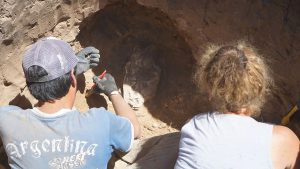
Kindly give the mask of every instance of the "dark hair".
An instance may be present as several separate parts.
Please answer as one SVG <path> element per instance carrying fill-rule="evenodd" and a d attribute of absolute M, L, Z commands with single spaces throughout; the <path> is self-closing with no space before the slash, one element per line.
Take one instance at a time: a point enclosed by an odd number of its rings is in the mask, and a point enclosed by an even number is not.
<path fill-rule="evenodd" d="M 62 97 L 66 95 L 71 85 L 71 79 L 70 72 L 67 73 L 57 78 L 50 81 L 44 82 L 26 82 L 29 90 L 32 95 L 38 100 L 44 102 L 49 101 L 53 101 Z M 28 72 L 27 72 L 30 77 L 36 78 L 44 76 L 48 74 L 45 69 L 39 66 L 34 65 L 34 66 L 29 67 Z"/>

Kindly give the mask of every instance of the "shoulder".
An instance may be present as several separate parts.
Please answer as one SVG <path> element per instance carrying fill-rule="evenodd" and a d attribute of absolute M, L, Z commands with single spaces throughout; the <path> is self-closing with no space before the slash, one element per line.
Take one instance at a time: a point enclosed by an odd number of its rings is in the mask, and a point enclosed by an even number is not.
<path fill-rule="evenodd" d="M 290 129 L 289 128 L 284 126 L 274 125 L 273 128 L 273 134 L 272 134 L 274 141 L 276 141 L 278 143 L 284 144 L 282 143 L 288 144 L 286 143 L 293 145 L 297 145 L 299 144 L 299 140 L 295 133 Z"/>
<path fill-rule="evenodd" d="M 13 110 L 22 110 L 20 107 L 12 105 L 8 105 L 4 106 L 0 106 L 0 112 L 5 112 Z"/>
<path fill-rule="evenodd" d="M 102 112 L 107 111 L 105 108 L 101 107 L 99 108 L 92 108 L 87 111 L 89 112 Z"/>
<path fill-rule="evenodd" d="M 216 115 L 215 113 L 205 112 L 207 113 L 201 113 L 196 115 L 187 122 L 186 125 L 196 125 L 196 126 L 201 124 L 202 126 L 202 124 L 205 125 L 205 124 L 210 122 L 210 119 L 214 119 Z"/>
<path fill-rule="evenodd" d="M 290 129 L 289 128 L 284 126 L 274 125 L 273 129 L 272 138 L 272 158 L 275 165 L 275 168 L 283 167 L 294 166 L 299 152 L 299 140 L 295 133 Z"/>
<path fill-rule="evenodd" d="M 79 113 L 87 119 L 94 120 L 99 121 L 97 120 L 106 121 L 110 121 L 115 118 L 116 115 L 112 112 L 109 111 L 104 108 L 93 108 L 89 109 L 87 112 L 83 113 Z"/>
<path fill-rule="evenodd" d="M 15 125 L 20 123 L 16 123 L 16 121 L 17 121 L 23 117 L 24 117 L 26 113 L 23 112 L 26 110 L 24 110 L 19 107 L 15 106 L 10 106 L 10 105 L 8 106 L 0 106 L 0 127 L 1 133 L 4 128 L 13 128 L 11 127 Z"/>
<path fill-rule="evenodd" d="M 104 108 L 102 107 L 100 108 L 93 108 L 89 109 L 86 113 L 83 113 L 83 115 L 88 116 L 107 116 L 110 112 Z"/>
<path fill-rule="evenodd" d="M 189 120 L 186 124 L 192 123 L 203 122 L 207 121 L 209 117 L 210 118 L 215 114 L 213 113 L 205 112 L 207 113 L 201 113 L 196 115 Z"/>
<path fill-rule="evenodd" d="M 0 106 L 0 116 L 7 115 L 8 114 L 12 114 L 12 112 L 18 111 L 22 111 L 24 110 L 19 107 L 11 105 L 6 105 L 8 106 Z"/>
<path fill-rule="evenodd" d="M 182 127 L 181 132 L 181 133 L 192 134 L 198 130 L 201 130 L 202 128 L 206 128 L 206 127 L 208 124 L 208 120 L 207 120 L 210 115 L 210 113 L 203 113 L 196 115 L 190 119 L 188 120 L 187 120 L 186 124 Z"/>

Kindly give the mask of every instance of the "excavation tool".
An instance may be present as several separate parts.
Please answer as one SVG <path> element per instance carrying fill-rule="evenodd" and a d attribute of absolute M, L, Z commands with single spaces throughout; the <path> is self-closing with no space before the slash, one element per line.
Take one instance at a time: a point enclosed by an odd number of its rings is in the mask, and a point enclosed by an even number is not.
<path fill-rule="evenodd" d="M 90 88 L 92 89 L 90 89 L 86 92 L 85 97 L 88 97 L 95 92 L 96 83 L 95 85 L 95 82 L 94 85 Z M 101 79 L 104 77 L 107 71 L 105 69 L 103 72 L 98 78 Z"/>
<path fill-rule="evenodd" d="M 298 111 L 300 107 L 300 101 L 298 101 L 297 105 L 294 106 L 288 113 L 289 114 L 287 114 L 282 118 L 281 123 L 283 125 L 288 125 L 291 117 L 295 114 L 294 113 Z"/>

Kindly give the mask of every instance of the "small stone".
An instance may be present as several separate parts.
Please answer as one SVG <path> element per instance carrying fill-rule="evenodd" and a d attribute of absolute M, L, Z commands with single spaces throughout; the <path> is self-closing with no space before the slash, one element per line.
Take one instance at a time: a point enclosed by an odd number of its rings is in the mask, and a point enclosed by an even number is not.
<path fill-rule="evenodd" d="M 159 125 L 157 123 L 153 123 L 152 126 L 154 128 L 159 128 Z"/>

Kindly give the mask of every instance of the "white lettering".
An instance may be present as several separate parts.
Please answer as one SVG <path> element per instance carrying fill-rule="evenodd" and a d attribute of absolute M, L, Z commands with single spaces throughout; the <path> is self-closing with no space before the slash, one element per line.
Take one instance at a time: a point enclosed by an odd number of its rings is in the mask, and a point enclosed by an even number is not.
<path fill-rule="evenodd" d="M 38 147 L 38 145 L 39 141 L 37 140 L 35 140 L 31 142 L 30 147 L 33 153 L 33 157 L 38 158 L 41 156 L 41 152 Z"/>
<path fill-rule="evenodd" d="M 26 152 L 27 147 L 28 149 L 28 141 L 23 141 L 25 142 L 21 142 L 20 144 L 22 151 L 23 156 Z"/>
<path fill-rule="evenodd" d="M 76 141 L 76 146 L 75 151 L 76 155 L 79 151 L 80 148 L 80 153 L 83 153 L 83 150 L 85 146 L 87 143 L 86 141 Z"/>
<path fill-rule="evenodd" d="M 74 143 L 74 140 L 70 140 L 70 151 L 68 152 L 72 153 L 73 151 L 73 149 L 74 145 L 73 147 Z"/>
<path fill-rule="evenodd" d="M 13 156 L 17 157 L 18 158 L 22 157 L 21 156 L 20 152 L 19 152 L 18 148 L 15 144 L 11 143 L 9 143 L 6 145 L 6 149 L 8 153 L 8 155 L 12 157 Z"/>
<path fill-rule="evenodd" d="M 64 152 L 67 152 L 69 147 L 69 137 L 68 136 L 66 137 L 65 138 L 64 144 L 65 142 L 64 147 Z"/>
<path fill-rule="evenodd" d="M 63 159 L 61 163 L 61 168 L 67 168 L 65 169 L 71 168 L 69 165 L 69 161 L 70 157 L 68 155 L 67 157 L 63 157 Z"/>
<path fill-rule="evenodd" d="M 95 154 L 95 150 L 98 145 L 96 144 L 91 144 L 87 149 L 86 153 L 88 154 L 86 155 L 90 155 L 94 156 Z"/>
<path fill-rule="evenodd" d="M 79 166 L 84 165 L 85 161 L 85 153 L 81 153 L 77 155 L 76 158 L 75 162 L 75 166 Z"/>
<path fill-rule="evenodd" d="M 48 163 L 49 165 L 50 166 L 57 169 L 70 169 L 76 167 L 83 166 L 85 163 L 85 153 L 80 153 L 78 154 L 59 158 L 55 158 Z"/>
<path fill-rule="evenodd" d="M 48 139 L 44 139 L 46 140 L 43 140 L 42 145 L 42 150 L 45 152 L 49 152 L 50 150 L 49 149 L 50 145 L 50 141 Z M 46 146 L 46 144 L 47 144 L 47 145 Z"/>
<path fill-rule="evenodd" d="M 60 152 L 61 152 L 60 145 L 62 141 L 62 139 L 56 139 L 58 140 L 54 139 L 52 141 L 52 152 L 57 152 L 55 151 Z"/>
<path fill-rule="evenodd" d="M 53 160 L 49 161 L 48 165 L 49 163 L 49 167 L 50 166 L 57 169 L 61 169 L 60 168 L 61 159 L 59 158 L 54 158 Z"/>
<path fill-rule="evenodd" d="M 69 166 L 75 167 L 76 155 L 72 155 L 70 158 L 70 163 L 71 165 Z"/>
<path fill-rule="evenodd" d="M 34 140 L 30 142 L 26 141 L 22 141 L 16 144 L 15 142 L 6 144 L 6 149 L 8 156 L 20 158 L 30 152 L 34 158 L 38 158 L 42 156 L 43 153 L 50 153 L 58 152 L 71 153 L 76 154 L 66 157 L 62 157 L 51 160 L 51 166 L 59 164 L 58 168 L 69 168 L 73 166 L 82 166 L 85 161 L 85 156 L 95 156 L 96 152 L 96 148 L 98 147 L 98 144 L 90 144 L 86 141 L 70 139 L 67 135 L 64 139 L 54 139 Z M 50 161 L 49 164 L 50 166 Z"/>

